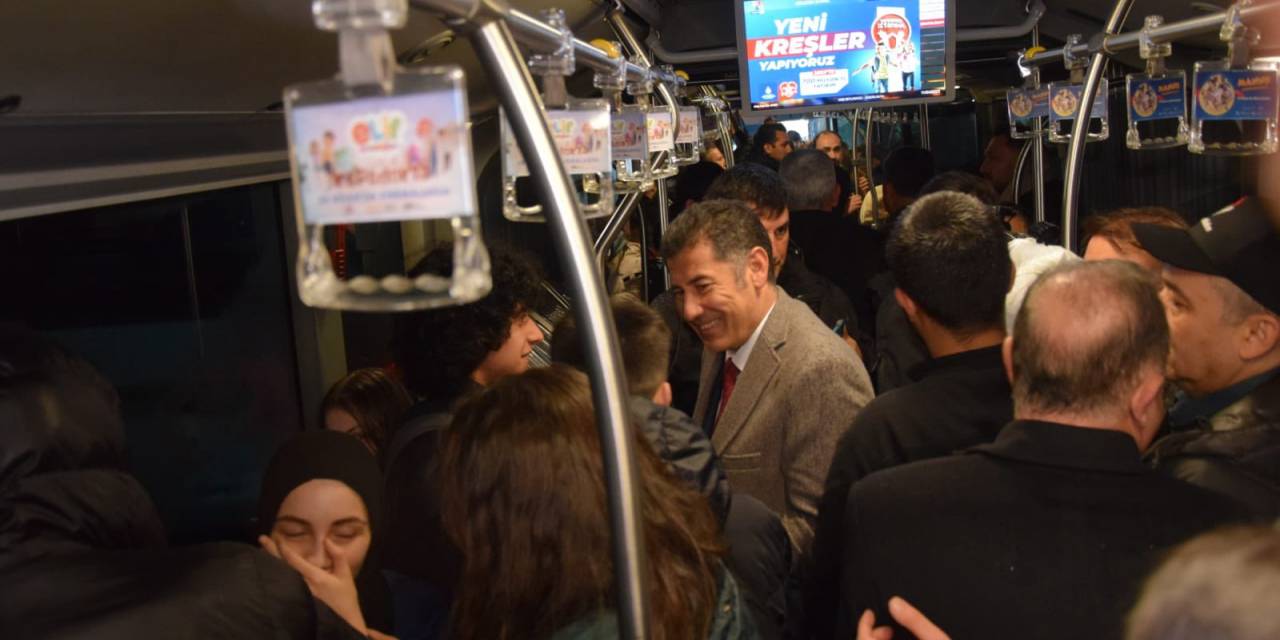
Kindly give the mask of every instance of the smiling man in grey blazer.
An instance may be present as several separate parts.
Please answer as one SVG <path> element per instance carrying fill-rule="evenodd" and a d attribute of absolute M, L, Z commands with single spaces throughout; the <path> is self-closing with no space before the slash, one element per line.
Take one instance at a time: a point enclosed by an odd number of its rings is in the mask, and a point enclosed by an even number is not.
<path fill-rule="evenodd" d="M 709 434 L 734 490 L 753 495 L 781 515 L 796 552 L 803 555 L 811 542 L 819 500 L 836 442 L 873 394 L 866 370 L 853 351 L 803 303 L 793 299 L 776 286 L 770 239 L 755 213 L 743 202 L 713 199 L 688 208 L 672 224 L 662 239 L 663 256 L 669 266 L 677 310 L 704 342 L 699 393 L 694 418 Z"/>

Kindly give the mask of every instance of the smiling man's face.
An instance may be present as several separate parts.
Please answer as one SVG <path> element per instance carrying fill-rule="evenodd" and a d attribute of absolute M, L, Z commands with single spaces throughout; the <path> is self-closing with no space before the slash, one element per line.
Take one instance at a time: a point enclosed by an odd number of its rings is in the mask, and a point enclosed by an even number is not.
<path fill-rule="evenodd" d="M 717 258 L 709 242 L 700 241 L 668 261 L 678 310 L 708 348 L 717 353 L 740 347 L 751 335 L 767 310 L 770 303 L 765 293 L 768 282 L 769 258 L 763 249 L 756 247 L 741 264 Z"/>

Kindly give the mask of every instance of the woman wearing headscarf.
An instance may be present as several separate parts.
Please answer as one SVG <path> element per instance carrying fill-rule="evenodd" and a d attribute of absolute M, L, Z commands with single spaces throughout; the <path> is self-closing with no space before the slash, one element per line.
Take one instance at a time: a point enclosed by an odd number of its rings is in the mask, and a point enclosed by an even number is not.
<path fill-rule="evenodd" d="M 333 431 L 304 432 L 284 444 L 274 455 L 264 476 L 258 511 L 260 542 L 267 551 L 287 562 L 303 576 L 312 591 L 359 631 L 392 630 L 392 612 L 388 587 L 380 571 L 378 544 L 385 532 L 381 475 L 376 462 L 359 439 Z"/>

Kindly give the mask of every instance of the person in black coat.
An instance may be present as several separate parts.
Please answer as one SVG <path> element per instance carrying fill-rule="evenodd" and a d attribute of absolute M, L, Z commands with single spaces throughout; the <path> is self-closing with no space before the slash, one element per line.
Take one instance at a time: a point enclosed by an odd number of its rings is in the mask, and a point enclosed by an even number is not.
<path fill-rule="evenodd" d="M 1167 315 L 1172 332 L 1171 377 L 1182 391 L 1168 418 L 1174 432 L 1157 442 L 1149 456 L 1157 467 L 1168 474 L 1246 502 L 1262 518 L 1280 518 L 1280 281 L 1276 276 L 1276 265 L 1280 260 L 1280 235 L 1272 228 L 1260 201 L 1251 199 L 1226 208 L 1187 230 L 1144 224 L 1133 225 L 1141 246 L 1166 265 L 1163 271 Z"/>
<path fill-rule="evenodd" d="M 20 330 L 0 328 L 0 514 L 0 628 L 5 638 L 91 638 L 98 640 L 143 638 L 365 638 L 310 594 L 304 581 L 290 567 L 262 551 L 243 544 L 219 543 L 168 550 L 160 517 L 142 485 L 125 470 L 124 431 L 115 390 L 88 363 L 45 338 Z"/>
<path fill-rule="evenodd" d="M 786 204 L 790 212 L 791 243 L 801 250 L 807 267 L 833 283 L 845 293 L 856 310 L 859 344 L 872 363 L 874 351 L 875 304 L 869 283 L 874 275 L 884 270 L 884 237 L 880 232 L 859 223 L 856 217 L 834 214 L 831 210 L 839 196 L 839 186 L 829 158 L 818 150 L 808 149 L 794 152 L 782 162 L 780 173 L 784 183 Z"/>
<path fill-rule="evenodd" d="M 809 618 L 817 637 L 829 637 L 838 575 L 839 541 L 844 540 L 844 507 L 851 485 L 875 471 L 923 459 L 944 456 L 969 447 L 990 442 L 1013 415 L 1010 385 L 1002 364 L 1001 345 L 1004 339 L 1004 300 L 1012 279 L 1008 247 L 999 220 L 985 204 L 970 196 L 950 191 L 924 196 L 905 213 L 890 238 L 887 254 L 897 287 L 896 298 L 913 328 L 923 337 L 932 358 L 912 371 L 913 383 L 877 397 L 860 412 L 849 431 L 840 439 L 825 486 L 815 537 L 814 560 L 807 590 Z"/>
<path fill-rule="evenodd" d="M 1030 292 L 1002 354 L 1012 376 L 1015 418 L 991 444 L 979 446 L 962 455 L 918 462 L 871 474 L 854 485 L 846 507 L 837 638 L 853 638 L 856 619 L 869 608 L 878 620 L 889 620 L 885 605 L 891 596 L 902 596 L 955 638 L 1119 638 L 1126 611 L 1162 551 L 1205 530 L 1243 516 L 1238 504 L 1152 471 L 1142 464 L 1141 452 L 1151 444 L 1163 418 L 1163 375 L 1170 335 L 1154 283 L 1138 266 L 1116 260 L 1063 266 L 1040 278 Z M 896 624 L 894 638 L 909 637 Z"/>

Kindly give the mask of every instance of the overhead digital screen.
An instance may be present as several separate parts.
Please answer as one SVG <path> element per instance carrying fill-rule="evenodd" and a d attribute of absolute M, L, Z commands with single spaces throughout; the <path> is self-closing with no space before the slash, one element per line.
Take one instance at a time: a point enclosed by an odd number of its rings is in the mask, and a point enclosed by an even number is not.
<path fill-rule="evenodd" d="M 954 0 L 735 0 L 743 112 L 759 114 L 779 114 L 951 101 L 954 89 Z"/>

